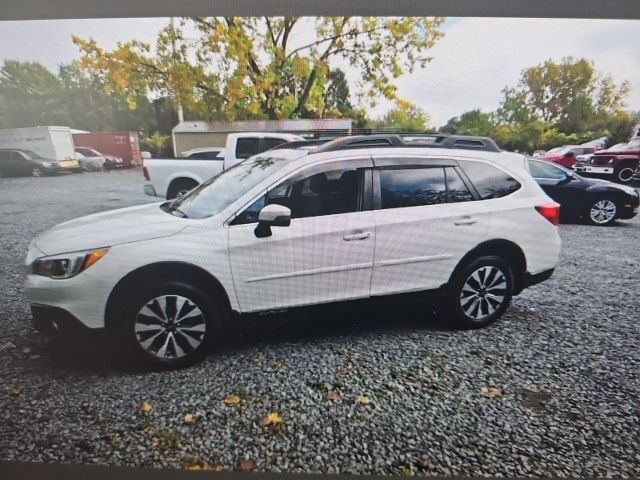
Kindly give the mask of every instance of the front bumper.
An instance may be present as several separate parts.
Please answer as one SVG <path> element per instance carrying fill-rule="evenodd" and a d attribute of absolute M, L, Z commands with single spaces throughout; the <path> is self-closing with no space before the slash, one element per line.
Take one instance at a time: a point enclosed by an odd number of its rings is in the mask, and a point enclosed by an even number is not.
<path fill-rule="evenodd" d="M 151 184 L 145 184 L 143 188 L 145 194 L 150 196 L 159 197 L 153 185 Z"/>
<path fill-rule="evenodd" d="M 538 284 L 549 279 L 553 275 L 555 268 L 553 268 L 540 272 L 536 274 L 532 274 L 527 272 L 524 274 L 522 282 L 522 289 Z"/>
<path fill-rule="evenodd" d="M 102 329 L 89 329 L 71 313 L 62 308 L 45 305 L 35 304 L 31 304 L 32 320 L 32 324 L 37 331 L 48 336 L 62 336 L 66 337 L 74 335 L 87 335 Z"/>
<path fill-rule="evenodd" d="M 603 175 L 613 175 L 614 171 L 614 167 L 596 166 L 584 165 L 586 166 L 574 166 L 573 169 L 576 173 L 596 174 Z"/>

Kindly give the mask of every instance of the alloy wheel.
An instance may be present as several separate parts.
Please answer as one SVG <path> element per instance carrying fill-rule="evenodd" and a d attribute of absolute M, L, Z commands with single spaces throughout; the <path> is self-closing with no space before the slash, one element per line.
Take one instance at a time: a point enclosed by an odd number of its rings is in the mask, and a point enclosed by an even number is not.
<path fill-rule="evenodd" d="M 607 199 L 597 201 L 591 208 L 590 213 L 590 218 L 593 222 L 597 224 L 602 225 L 606 224 L 610 222 L 615 218 L 616 212 L 616 206 L 614 202 Z"/>
<path fill-rule="evenodd" d="M 36 167 L 37 168 L 33 168 L 31 173 L 33 177 L 39 177 L 43 174 L 42 173 L 40 169 Z"/>
<path fill-rule="evenodd" d="M 178 295 L 164 295 L 155 298 L 146 303 L 137 314 L 134 326 L 136 338 L 140 346 L 150 354 L 161 359 L 177 359 L 192 354 L 203 343 L 206 331 L 206 321 L 203 313 L 197 305 L 188 298 Z"/>
<path fill-rule="evenodd" d="M 505 274 L 496 266 L 483 266 L 471 273 L 463 285 L 459 299 L 461 308 L 470 319 L 478 321 L 483 320 L 491 315 L 505 304 L 507 293 L 507 279 Z"/>

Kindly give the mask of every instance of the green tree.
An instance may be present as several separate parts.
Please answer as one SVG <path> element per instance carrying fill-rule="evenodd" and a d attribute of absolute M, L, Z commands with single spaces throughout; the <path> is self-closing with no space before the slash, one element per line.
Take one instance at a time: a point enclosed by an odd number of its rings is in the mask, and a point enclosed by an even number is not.
<path fill-rule="evenodd" d="M 592 62 L 583 58 L 575 60 L 569 56 L 558 63 L 550 59 L 542 64 L 523 70 L 517 87 L 507 88 L 503 91 L 503 100 L 498 113 L 501 120 L 507 123 L 526 123 L 533 120 L 539 120 L 558 127 L 564 131 L 563 127 L 583 131 L 588 130 L 588 125 L 595 113 L 614 114 L 624 107 L 623 101 L 629 91 L 629 84 L 626 80 L 618 86 L 609 75 L 598 74 Z M 579 125 L 575 125 L 578 120 L 583 122 Z"/>
<path fill-rule="evenodd" d="M 150 46 L 137 41 L 121 44 L 113 51 L 105 51 L 93 40 L 73 39 L 81 50 L 83 67 L 104 76 L 109 92 L 123 92 L 133 106 L 137 94 L 160 94 L 201 114 L 199 107 L 206 105 L 204 112 L 216 118 L 280 118 L 321 117 L 325 111 L 325 100 L 331 72 L 330 61 L 339 58 L 345 60 L 356 69 L 361 79 L 360 87 L 370 99 L 382 96 L 388 99 L 396 100 L 395 80 L 404 73 L 423 67 L 430 61 L 429 50 L 442 35 L 438 29 L 444 18 L 412 17 L 213 17 L 205 18 L 181 19 L 181 27 L 168 26 L 159 33 L 157 49 L 152 52 Z M 201 34 L 192 43 L 186 41 L 180 28 L 188 22 L 193 22 Z M 292 40 L 310 29 L 314 31 L 316 37 L 304 45 L 297 44 Z"/>
<path fill-rule="evenodd" d="M 377 129 L 392 130 L 409 133 L 423 133 L 427 130 L 428 116 L 424 110 L 406 101 L 398 101 L 396 107 L 388 111 L 380 121 L 375 122 L 371 122 L 371 126 Z"/>
<path fill-rule="evenodd" d="M 3 107 L 0 111 L 0 127 L 24 127 L 38 125 L 67 125 L 69 121 L 66 105 L 63 94 L 63 86 L 60 80 L 51 72 L 42 65 L 36 62 L 21 62 L 14 60 L 5 60 L 0 72 L 0 103 Z"/>
<path fill-rule="evenodd" d="M 483 112 L 479 109 L 475 109 L 464 113 L 459 117 L 453 117 L 439 130 L 444 133 L 481 136 L 492 136 L 495 129 L 495 125 L 492 114 Z"/>
<path fill-rule="evenodd" d="M 325 92 L 324 105 L 324 115 L 347 117 L 353 115 L 353 107 L 350 101 L 350 90 L 343 71 L 337 68 L 330 70 L 328 77 L 328 84 Z"/>

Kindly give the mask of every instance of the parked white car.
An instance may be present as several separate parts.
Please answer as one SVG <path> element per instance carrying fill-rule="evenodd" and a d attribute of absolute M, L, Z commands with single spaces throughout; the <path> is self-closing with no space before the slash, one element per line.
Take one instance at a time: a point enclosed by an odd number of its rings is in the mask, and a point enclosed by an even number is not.
<path fill-rule="evenodd" d="M 181 197 L 205 181 L 251 156 L 268 150 L 284 143 L 305 139 L 297 135 L 282 133 L 258 132 L 242 132 L 228 135 L 224 148 L 195 149 L 182 153 L 189 158 L 173 159 L 143 159 L 143 173 L 147 182 L 144 186 L 144 192 L 148 195 L 171 199 Z M 215 155 L 210 155 L 214 150 L 219 150 Z"/>
<path fill-rule="evenodd" d="M 346 137 L 326 143 L 314 151 L 279 149 L 252 157 L 204 183 L 181 199 L 105 212 L 65 222 L 39 235 L 28 247 L 26 290 L 37 329 L 62 333 L 74 328 L 105 329 L 139 359 L 161 367 L 180 367 L 196 361 L 220 340 L 220 331 L 235 313 L 259 312 L 421 290 L 442 296 L 441 306 L 451 320 L 470 329 L 492 324 L 505 312 L 513 295 L 550 277 L 559 259 L 560 239 L 557 228 L 559 208 L 541 189 L 528 172 L 525 155 L 501 152 L 490 139 L 436 136 L 433 142 L 404 141 L 399 136 Z"/>
<path fill-rule="evenodd" d="M 76 150 L 76 158 L 79 164 L 84 171 L 99 171 L 103 170 L 103 167 L 106 160 L 104 157 L 88 157 L 81 153 Z"/>

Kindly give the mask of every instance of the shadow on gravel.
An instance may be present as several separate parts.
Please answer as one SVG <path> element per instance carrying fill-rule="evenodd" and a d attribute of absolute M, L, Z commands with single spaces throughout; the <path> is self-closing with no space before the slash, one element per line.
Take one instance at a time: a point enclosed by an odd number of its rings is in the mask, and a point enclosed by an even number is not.
<path fill-rule="evenodd" d="M 320 341 L 324 338 L 331 339 L 364 335 L 413 329 L 421 329 L 433 331 L 450 331 L 453 327 L 443 318 L 435 315 L 432 304 L 425 300 L 424 295 L 414 294 L 346 302 L 314 307 L 308 307 L 270 314 L 237 316 L 227 323 L 219 353 L 231 352 L 262 345 L 276 345 L 280 343 L 299 343 Z M 69 373 L 115 374 L 138 373 L 144 371 L 131 365 L 128 360 L 117 355 L 106 343 L 103 334 L 77 340 L 73 343 L 63 340 L 51 340 L 40 343 L 41 355 L 46 358 L 45 369 L 55 371 L 59 376 L 61 368 Z"/>

